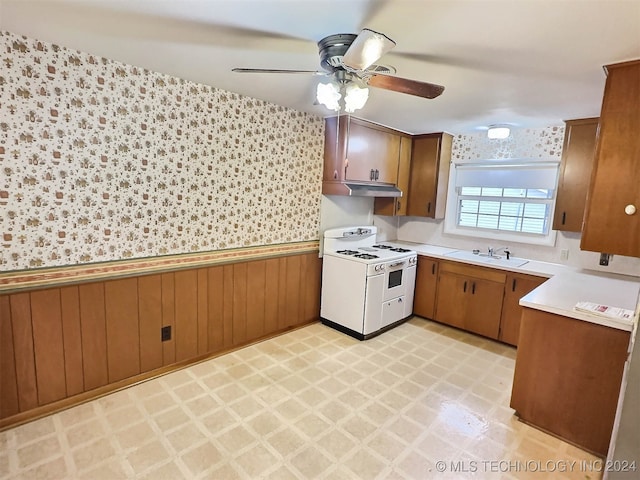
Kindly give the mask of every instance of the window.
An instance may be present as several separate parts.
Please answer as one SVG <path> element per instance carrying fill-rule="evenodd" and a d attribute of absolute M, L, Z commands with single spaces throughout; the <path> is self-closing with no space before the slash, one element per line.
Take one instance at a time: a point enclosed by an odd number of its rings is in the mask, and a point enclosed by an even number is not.
<path fill-rule="evenodd" d="M 457 226 L 468 227 L 546 235 L 548 231 L 553 190 L 546 189 L 526 189 L 479 187 L 459 187 L 458 200 L 458 211 Z"/>
<path fill-rule="evenodd" d="M 555 235 L 551 228 L 558 169 L 558 162 L 524 162 L 512 160 L 508 162 L 489 161 L 482 163 L 454 165 L 450 185 L 445 232 L 529 243 L 550 244 L 555 243 Z"/>

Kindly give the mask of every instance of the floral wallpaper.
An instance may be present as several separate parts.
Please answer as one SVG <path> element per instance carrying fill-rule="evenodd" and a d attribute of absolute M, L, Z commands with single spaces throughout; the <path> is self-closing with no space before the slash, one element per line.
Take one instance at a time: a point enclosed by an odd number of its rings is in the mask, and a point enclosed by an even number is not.
<path fill-rule="evenodd" d="M 0 270 L 25 269 L 313 240 L 318 239 L 323 153 L 323 119 L 251 98 L 10 33 L 0 33 Z"/>
<path fill-rule="evenodd" d="M 562 125 L 539 128 L 512 129 L 510 135 L 507 139 L 499 140 L 487 138 L 486 132 L 481 133 L 455 136 L 452 147 L 452 161 L 499 159 L 509 159 L 513 158 L 528 159 L 543 159 L 561 161 L 565 127 Z"/>

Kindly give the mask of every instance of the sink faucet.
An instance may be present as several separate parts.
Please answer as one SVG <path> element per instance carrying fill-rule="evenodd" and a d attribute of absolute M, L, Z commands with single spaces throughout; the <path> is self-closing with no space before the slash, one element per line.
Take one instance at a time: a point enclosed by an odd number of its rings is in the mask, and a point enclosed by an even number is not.
<path fill-rule="evenodd" d="M 503 247 L 496 249 L 489 247 L 488 250 L 488 257 L 492 257 L 498 253 L 498 252 L 503 251 L 505 254 L 508 261 L 510 258 L 511 252 L 509 251 L 509 247 Z"/>

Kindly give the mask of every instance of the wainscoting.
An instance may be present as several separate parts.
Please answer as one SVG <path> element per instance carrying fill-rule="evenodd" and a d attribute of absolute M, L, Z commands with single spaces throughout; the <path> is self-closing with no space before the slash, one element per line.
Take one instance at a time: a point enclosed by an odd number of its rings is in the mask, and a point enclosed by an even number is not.
<path fill-rule="evenodd" d="M 29 290 L 17 289 L 0 297 L 0 428 L 12 426 L 237 347 L 318 320 L 320 300 L 321 260 L 315 243 L 312 251 L 289 253 L 284 249 L 270 258 L 242 261 L 240 255 L 230 263 L 228 257 L 222 264 L 134 275 L 130 270 L 123 278 L 103 279 L 76 284 L 55 284 L 55 279 L 49 281 L 52 285 Z M 162 342 L 161 331 L 162 327 L 171 327 L 171 339 Z"/>

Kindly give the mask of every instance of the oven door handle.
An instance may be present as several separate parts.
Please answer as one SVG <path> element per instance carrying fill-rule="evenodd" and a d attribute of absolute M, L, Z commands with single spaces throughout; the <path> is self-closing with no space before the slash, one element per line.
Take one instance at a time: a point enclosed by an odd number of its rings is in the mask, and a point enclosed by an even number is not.
<path fill-rule="evenodd" d="M 404 265 L 407 262 L 403 261 L 400 261 L 402 262 L 399 262 L 392 264 L 389 265 L 389 268 L 392 268 Z"/>

